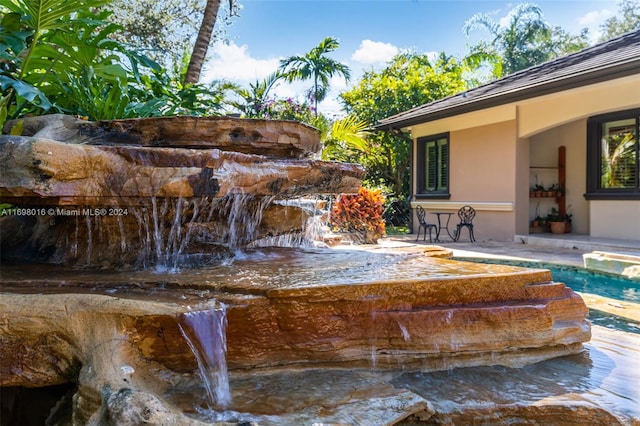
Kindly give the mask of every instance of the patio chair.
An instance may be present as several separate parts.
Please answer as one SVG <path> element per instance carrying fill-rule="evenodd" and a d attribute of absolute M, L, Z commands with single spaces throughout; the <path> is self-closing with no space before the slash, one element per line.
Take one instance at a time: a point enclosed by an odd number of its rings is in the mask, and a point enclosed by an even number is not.
<path fill-rule="evenodd" d="M 456 225 L 455 236 L 454 241 L 458 241 L 461 234 L 462 228 L 466 227 L 468 229 L 470 241 L 475 243 L 473 220 L 476 214 L 475 210 L 470 206 L 466 205 L 458 210 L 458 215 L 460 222 Z"/>
<path fill-rule="evenodd" d="M 427 223 L 425 217 L 425 210 L 421 206 L 417 206 L 416 211 L 419 224 L 417 236 L 416 241 L 418 241 L 421 229 L 424 228 L 424 235 L 423 240 L 426 240 L 426 235 L 428 229 L 429 232 L 429 241 L 432 242 L 432 230 L 436 230 L 437 233 L 437 228 L 435 224 Z"/>

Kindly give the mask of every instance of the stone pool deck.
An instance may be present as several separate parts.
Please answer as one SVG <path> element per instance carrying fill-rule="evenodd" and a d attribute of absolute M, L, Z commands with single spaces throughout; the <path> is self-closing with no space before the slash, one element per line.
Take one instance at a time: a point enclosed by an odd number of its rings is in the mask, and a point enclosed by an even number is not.
<path fill-rule="evenodd" d="M 430 243 L 421 239 L 417 242 L 414 234 L 388 236 L 379 242 L 384 246 L 395 246 L 404 244 L 417 245 L 437 245 L 452 250 L 454 257 L 475 258 L 496 258 L 500 259 L 550 263 L 583 267 L 583 255 L 596 251 L 636 256 L 640 256 L 640 241 L 607 239 L 601 239 L 575 234 L 565 234 L 558 236 L 550 234 L 546 236 L 516 236 L 515 242 L 479 241 L 473 243 L 466 241 L 453 242 L 447 239 L 439 243 Z"/>

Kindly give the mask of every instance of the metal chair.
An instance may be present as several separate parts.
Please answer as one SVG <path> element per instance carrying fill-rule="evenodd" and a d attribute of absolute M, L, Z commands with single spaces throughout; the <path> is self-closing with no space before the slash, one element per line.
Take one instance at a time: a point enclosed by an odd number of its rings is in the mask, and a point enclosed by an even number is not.
<path fill-rule="evenodd" d="M 426 240 L 426 235 L 428 229 L 430 241 L 432 243 L 432 229 L 437 230 L 436 224 L 431 224 L 426 222 L 425 215 L 425 210 L 421 206 L 417 206 L 416 211 L 419 224 L 417 236 L 416 241 L 418 241 L 421 229 L 424 228 L 424 235 L 423 240 L 427 241 Z"/>
<path fill-rule="evenodd" d="M 471 242 L 475 242 L 473 227 L 473 223 L 472 222 L 476 214 L 475 210 L 470 206 L 466 205 L 459 209 L 458 214 L 460 221 L 456 226 L 455 235 L 454 241 L 458 241 L 460 237 L 463 226 L 468 229 L 470 240 Z"/>

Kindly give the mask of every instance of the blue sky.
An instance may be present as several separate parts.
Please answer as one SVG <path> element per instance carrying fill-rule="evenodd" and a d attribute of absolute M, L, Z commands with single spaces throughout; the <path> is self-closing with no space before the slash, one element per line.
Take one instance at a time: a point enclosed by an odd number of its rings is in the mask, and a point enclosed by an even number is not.
<path fill-rule="evenodd" d="M 214 44 L 210 50 L 210 59 L 205 69 L 203 81 L 222 78 L 244 85 L 267 76 L 277 68 L 279 60 L 292 55 L 303 55 L 327 36 L 338 38 L 341 47 L 330 56 L 348 65 L 352 71 L 352 81 L 356 81 L 363 71 L 373 68 L 379 69 L 397 52 L 408 49 L 421 53 L 445 51 L 449 55 L 464 56 L 469 45 L 487 37 L 486 32 L 474 31 L 469 38 L 462 31 L 465 21 L 478 12 L 491 14 L 496 21 L 504 20 L 508 13 L 517 2 L 473 0 L 240 0 L 242 7 L 240 14 L 226 30 L 227 42 Z M 548 23 L 576 34 L 583 28 L 589 28 L 594 39 L 602 22 L 616 13 L 618 3 L 614 0 L 543 0 L 536 2 L 542 9 Z M 331 95 L 320 108 L 323 112 L 335 113 L 340 109 L 334 95 L 349 87 L 343 81 L 335 78 Z M 299 98 L 309 84 L 289 86 L 283 83 L 276 88 L 277 95 Z"/>

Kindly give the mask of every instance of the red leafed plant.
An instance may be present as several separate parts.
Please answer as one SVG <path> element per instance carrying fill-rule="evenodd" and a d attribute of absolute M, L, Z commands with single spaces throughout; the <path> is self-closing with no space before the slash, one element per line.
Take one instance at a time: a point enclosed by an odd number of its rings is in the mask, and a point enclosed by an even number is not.
<path fill-rule="evenodd" d="M 385 223 L 383 217 L 383 205 L 385 200 L 380 190 L 376 189 L 371 190 L 360 186 L 357 194 L 342 195 L 332 207 L 331 216 L 331 224 L 339 231 L 353 233 L 359 242 L 368 243 L 374 243 L 385 234 Z"/>

